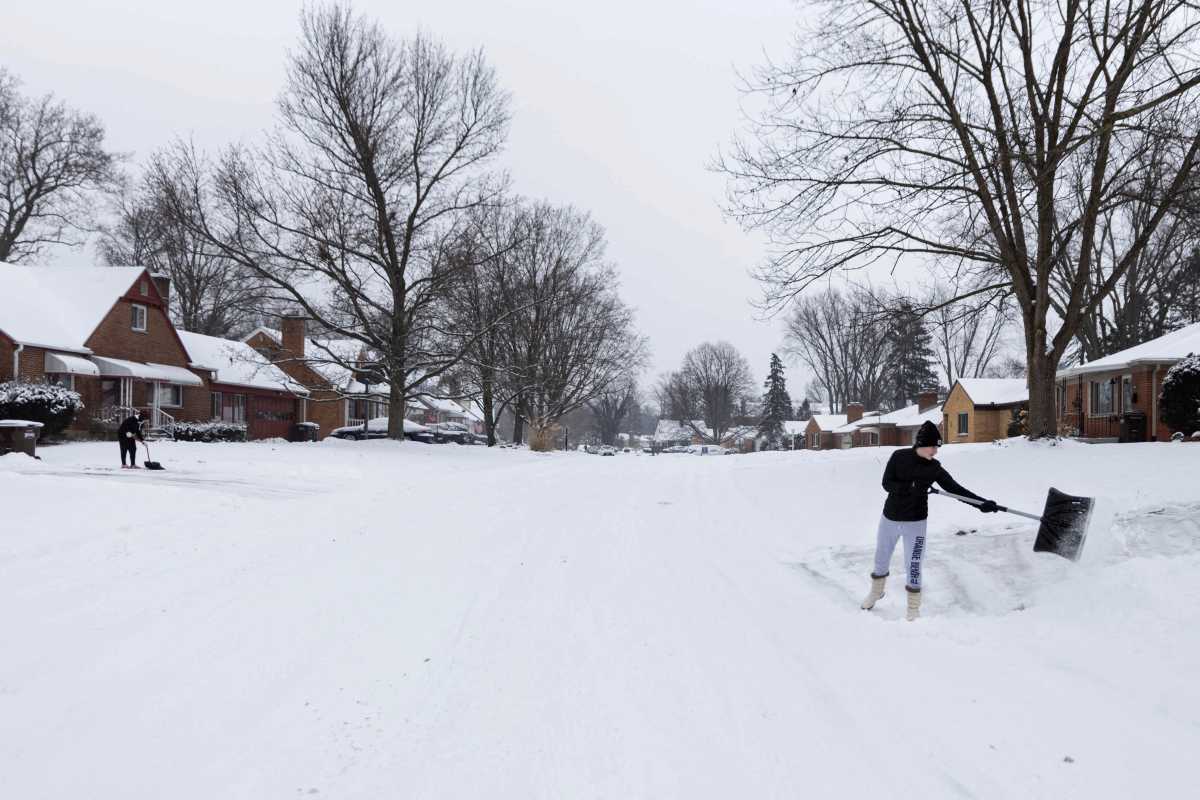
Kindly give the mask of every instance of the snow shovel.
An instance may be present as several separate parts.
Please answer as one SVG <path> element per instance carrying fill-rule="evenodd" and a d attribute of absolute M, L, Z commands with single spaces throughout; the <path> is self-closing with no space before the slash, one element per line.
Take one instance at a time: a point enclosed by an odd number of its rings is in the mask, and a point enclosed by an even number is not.
<path fill-rule="evenodd" d="M 1050 488 L 1043 513 L 1040 517 L 1036 515 L 998 505 L 998 510 L 1036 520 L 1041 523 L 1033 549 L 1037 552 L 1050 552 L 1076 562 L 1081 554 L 1094 504 L 1094 498 L 1071 496 L 1054 488 Z M 930 487 L 930 493 L 943 495 L 976 506 L 982 506 L 981 501 Z"/>
<path fill-rule="evenodd" d="M 143 441 L 143 445 L 146 449 L 147 453 L 147 459 L 144 463 L 144 467 L 148 470 L 164 470 L 165 468 L 157 461 L 150 460 L 150 451 L 148 442 Z"/>

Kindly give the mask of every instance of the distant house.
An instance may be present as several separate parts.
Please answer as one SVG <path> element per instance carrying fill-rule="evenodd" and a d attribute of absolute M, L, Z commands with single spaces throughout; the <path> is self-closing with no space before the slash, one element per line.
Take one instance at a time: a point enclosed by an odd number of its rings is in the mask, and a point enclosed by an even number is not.
<path fill-rule="evenodd" d="M 949 393 L 942 409 L 944 442 L 948 444 L 959 443 L 988 442 L 1007 437 L 1008 426 L 1012 419 L 1014 411 L 1028 407 L 1028 389 L 1025 379 L 1001 379 L 963 378 L 956 381 Z"/>
<path fill-rule="evenodd" d="M 191 360 L 190 367 L 194 370 L 208 373 L 211 409 L 209 417 L 215 420 L 246 424 L 248 438 L 254 439 L 290 437 L 294 423 L 304 421 L 306 390 L 246 343 L 184 331 L 178 331 Z"/>
<path fill-rule="evenodd" d="M 153 276 L 142 267 L 35 267 L 0 264 L 0 380 L 42 381 L 66 386 L 82 394 L 85 407 L 68 432 L 79 435 L 97 428 L 106 429 L 137 408 L 149 413 L 153 428 L 165 427 L 176 420 L 199 421 L 210 417 L 210 396 L 203 377 L 190 368 L 191 359 L 167 313 L 169 278 Z"/>
<path fill-rule="evenodd" d="M 806 448 L 816 450 L 825 450 L 837 448 L 834 431 L 847 424 L 848 418 L 846 414 L 815 414 L 806 421 L 805 429 Z"/>
<path fill-rule="evenodd" d="M 1088 363 L 1059 370 L 1056 375 L 1057 413 L 1062 431 L 1085 438 L 1129 441 L 1168 440 L 1171 433 L 1159 418 L 1158 399 L 1165 376 L 1170 367 L 1190 353 L 1200 352 L 1200 323 L 1196 323 L 1152 340 Z"/>
<path fill-rule="evenodd" d="M 362 342 L 347 339 L 319 340 L 307 337 L 305 318 L 298 316 L 283 317 L 280 331 L 260 326 L 243 339 L 252 348 L 267 358 L 290 378 L 309 392 L 308 420 L 319 424 L 321 438 L 340 427 L 362 425 L 369 420 L 387 416 L 390 387 L 382 383 L 364 383 L 370 373 Z"/>

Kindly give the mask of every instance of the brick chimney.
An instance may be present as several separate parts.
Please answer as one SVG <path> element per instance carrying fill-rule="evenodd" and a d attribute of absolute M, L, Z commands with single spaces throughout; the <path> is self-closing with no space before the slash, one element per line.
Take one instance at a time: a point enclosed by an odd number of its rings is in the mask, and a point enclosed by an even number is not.
<path fill-rule="evenodd" d="M 171 283 L 171 279 L 169 275 L 165 273 L 151 273 L 151 277 L 159 294 L 164 302 L 164 306 L 169 309 L 170 305 Z"/>
<path fill-rule="evenodd" d="M 931 389 L 922 389 L 918 395 L 917 400 L 919 411 L 924 411 L 937 405 L 938 401 L 938 393 L 936 388 Z"/>
<path fill-rule="evenodd" d="M 306 318 L 300 314 L 290 314 L 283 317 L 281 322 L 282 342 L 282 348 L 290 357 L 301 358 L 305 356 Z"/>
<path fill-rule="evenodd" d="M 864 411 L 863 403 L 857 402 L 851 402 L 846 405 L 847 424 L 858 421 L 862 418 Z"/>

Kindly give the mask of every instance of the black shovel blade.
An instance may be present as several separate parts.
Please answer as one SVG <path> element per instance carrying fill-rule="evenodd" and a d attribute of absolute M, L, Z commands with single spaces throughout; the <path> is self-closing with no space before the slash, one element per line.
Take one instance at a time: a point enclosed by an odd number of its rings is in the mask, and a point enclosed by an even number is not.
<path fill-rule="evenodd" d="M 1054 553 L 1072 561 L 1077 561 L 1081 554 L 1094 504 L 1094 498 L 1072 496 L 1051 488 L 1048 494 L 1038 534 L 1034 546 L 1034 551 Z"/>
<path fill-rule="evenodd" d="M 165 468 L 159 462 L 153 461 L 144 461 L 144 467 L 148 470 L 164 470 Z"/>

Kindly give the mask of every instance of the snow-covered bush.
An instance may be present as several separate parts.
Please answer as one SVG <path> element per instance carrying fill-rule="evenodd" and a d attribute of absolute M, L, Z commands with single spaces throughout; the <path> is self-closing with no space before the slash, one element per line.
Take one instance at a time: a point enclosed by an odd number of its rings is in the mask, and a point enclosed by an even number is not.
<path fill-rule="evenodd" d="M 21 419 L 43 423 L 42 436 L 53 436 L 65 430 L 84 407 L 81 396 L 76 392 L 54 384 L 14 381 L 0 384 L 0 419 Z"/>
<path fill-rule="evenodd" d="M 1200 354 L 1193 353 L 1181 360 L 1168 371 L 1163 383 L 1159 399 L 1161 419 L 1170 430 L 1187 434 L 1200 429 Z"/>
<path fill-rule="evenodd" d="M 173 427 L 173 434 L 175 439 L 181 441 L 208 442 L 245 442 L 247 437 L 247 426 L 243 423 L 235 423 L 219 421 L 209 422 L 176 422 Z"/>

